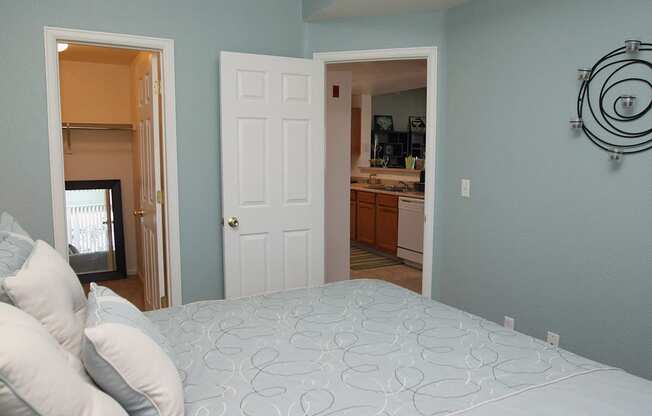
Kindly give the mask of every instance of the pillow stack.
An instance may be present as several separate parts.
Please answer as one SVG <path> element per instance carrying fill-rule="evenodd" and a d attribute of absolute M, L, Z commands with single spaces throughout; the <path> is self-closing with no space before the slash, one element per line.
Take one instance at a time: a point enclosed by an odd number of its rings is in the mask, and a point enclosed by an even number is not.
<path fill-rule="evenodd" d="M 132 304 L 108 289 L 92 284 L 88 299 L 88 315 L 82 351 L 82 359 L 86 369 L 97 385 L 119 402 L 130 415 L 149 416 L 183 415 L 184 407 L 183 390 L 180 378 L 171 358 L 172 350 L 167 341 L 145 315 Z"/>
<path fill-rule="evenodd" d="M 113 399 L 93 385 L 86 374 L 79 359 L 63 349 L 44 327 L 35 319 L 24 312 L 7 304 L 0 303 L 0 385 L 0 414 L 16 416 L 99 416 L 127 416 L 125 410 Z"/>
<path fill-rule="evenodd" d="M 146 316 L 133 305 L 108 289 L 93 285 L 87 301 L 77 275 L 57 251 L 43 241 L 34 242 L 8 213 L 0 215 L 0 301 L 0 328 L 0 415 L 37 416 L 182 416 L 184 411 L 183 391 L 180 378 L 173 362 L 173 351 L 168 342 Z"/>
<path fill-rule="evenodd" d="M 31 254 L 20 270 L 14 276 L 6 278 L 3 284 L 6 293 L 15 305 L 37 319 L 54 337 L 62 347 L 79 358 L 81 354 L 81 341 L 86 315 L 86 299 L 81 285 L 75 273 L 61 255 L 45 242 L 37 241 Z"/>

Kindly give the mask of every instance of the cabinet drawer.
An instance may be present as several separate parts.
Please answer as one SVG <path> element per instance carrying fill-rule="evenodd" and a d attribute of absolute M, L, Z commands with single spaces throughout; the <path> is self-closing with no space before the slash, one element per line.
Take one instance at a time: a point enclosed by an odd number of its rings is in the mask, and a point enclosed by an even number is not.
<path fill-rule="evenodd" d="M 350 193 L 350 201 L 356 201 L 357 192 L 353 190 L 351 190 Z"/>
<path fill-rule="evenodd" d="M 379 194 L 376 197 L 376 201 L 377 205 L 382 206 L 394 208 L 398 208 L 398 197 L 393 195 Z"/>
<path fill-rule="evenodd" d="M 375 203 L 376 199 L 375 200 L 376 194 L 370 192 L 358 191 L 357 194 L 357 200 L 361 202 L 371 203 L 371 204 Z"/>

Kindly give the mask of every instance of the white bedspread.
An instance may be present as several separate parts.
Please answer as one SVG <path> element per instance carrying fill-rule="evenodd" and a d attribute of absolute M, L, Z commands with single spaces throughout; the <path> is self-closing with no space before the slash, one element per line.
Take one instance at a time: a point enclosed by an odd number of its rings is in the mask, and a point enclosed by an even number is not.
<path fill-rule="evenodd" d="M 652 413 L 652 383 L 561 349 L 553 348 L 539 340 L 504 328 L 491 322 L 384 282 L 368 280 L 354 280 L 311 289 L 301 289 L 228 301 L 201 302 L 149 314 L 172 344 L 178 356 L 177 364 L 185 386 L 186 414 L 192 416 L 240 415 L 259 416 L 342 416 L 505 415 L 631 415 Z"/>

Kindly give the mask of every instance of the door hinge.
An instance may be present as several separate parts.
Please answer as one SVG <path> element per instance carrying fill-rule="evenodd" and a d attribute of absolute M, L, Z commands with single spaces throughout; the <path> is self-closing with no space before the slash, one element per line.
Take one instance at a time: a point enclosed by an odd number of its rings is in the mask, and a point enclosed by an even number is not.
<path fill-rule="evenodd" d="M 160 298 L 161 307 L 164 308 L 170 307 L 169 306 L 168 301 L 168 297 L 166 296 L 164 296 Z"/>
<path fill-rule="evenodd" d="M 157 203 L 162 204 L 163 204 L 163 191 L 160 190 L 156 192 L 156 197 Z"/>
<path fill-rule="evenodd" d="M 161 85 L 160 80 L 154 80 L 153 84 L 154 94 L 154 95 L 159 96 L 157 95 L 162 95 L 161 89 Z"/>

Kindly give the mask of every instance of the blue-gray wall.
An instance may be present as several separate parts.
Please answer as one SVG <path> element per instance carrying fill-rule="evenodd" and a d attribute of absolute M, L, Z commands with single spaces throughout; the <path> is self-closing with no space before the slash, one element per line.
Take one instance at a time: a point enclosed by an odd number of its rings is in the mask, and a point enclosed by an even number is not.
<path fill-rule="evenodd" d="M 652 379 L 652 153 L 627 157 L 620 169 L 613 169 L 605 155 L 584 139 L 572 136 L 568 127 L 577 95 L 576 68 L 593 64 L 598 57 L 622 44 L 630 36 L 652 40 L 652 1 L 570 0 L 476 0 L 443 14 L 355 19 L 306 24 L 305 50 L 308 57 L 312 51 L 434 45 L 441 48 L 439 115 L 445 122 L 438 125 L 435 243 L 433 297 L 501 323 L 503 315 L 515 316 L 518 329 L 542 339 L 548 329 L 560 333 L 563 347 Z M 472 199 L 459 197 L 460 178 L 471 178 Z"/>
<path fill-rule="evenodd" d="M 620 169 L 613 169 L 605 155 L 584 139 L 572 136 L 568 127 L 577 94 L 576 67 L 592 65 L 595 60 L 630 36 L 652 40 L 652 1 L 572 0 L 477 0 L 442 14 L 426 14 L 381 18 L 360 18 L 307 24 L 304 49 L 307 57 L 314 51 L 434 45 L 440 47 L 439 112 L 433 297 L 501 323 L 503 315 L 517 317 L 517 329 L 543 339 L 548 329 L 560 333 L 563 347 L 652 379 L 652 153 L 627 157 Z M 459 197 L 460 178 L 471 178 L 472 199 Z"/>
<path fill-rule="evenodd" d="M 52 227 L 44 69 L 43 26 L 48 25 L 173 38 L 175 42 L 178 154 L 181 219 L 181 247 L 184 301 L 223 297 L 223 292 L 220 191 L 218 58 L 221 50 L 297 56 L 302 56 L 302 20 L 299 0 L 202 0 L 187 1 L 165 0 L 92 0 L 0 0 L 0 210 L 5 209 L 14 214 L 34 236 L 52 242 Z"/>
<path fill-rule="evenodd" d="M 440 48 L 435 246 L 433 296 L 498 322 L 505 314 L 517 317 L 517 329 L 541 338 L 548 328 L 560 333 L 563 347 L 652 379 L 652 154 L 627 157 L 620 169 L 612 169 L 605 156 L 584 139 L 571 136 L 566 123 L 572 113 L 577 87 L 575 68 L 588 64 L 632 35 L 652 40 L 652 3 L 648 0 L 477 0 L 445 13 L 337 20 L 302 25 L 299 1 L 199 1 L 187 2 L 163 1 L 20 1 L 0 0 L 0 206 L 16 213 L 36 236 L 52 240 L 47 147 L 42 26 L 46 24 L 168 37 L 176 39 L 177 91 L 184 301 L 221 296 L 223 292 L 219 196 L 218 52 L 223 49 L 294 56 L 320 51 L 435 45 Z M 472 178 L 472 199 L 459 198 L 459 179 Z"/>
<path fill-rule="evenodd" d="M 416 88 L 418 89 L 407 90 L 388 94 L 376 95 L 372 97 L 372 115 L 393 115 L 393 120 L 394 130 L 399 131 L 409 131 L 409 116 L 417 116 L 426 117 L 427 109 L 427 88 Z"/>
<path fill-rule="evenodd" d="M 445 171 L 438 182 L 444 204 L 441 299 L 498 322 L 505 315 L 515 316 L 518 330 L 543 338 L 547 329 L 560 333 L 562 345 L 573 351 L 652 379 L 652 152 L 626 157 L 620 169 L 613 169 L 606 154 L 569 131 L 568 120 L 573 114 L 578 88 L 575 68 L 593 65 L 603 54 L 620 46 L 630 35 L 652 41 L 652 3 L 648 0 L 480 0 L 450 11 L 446 20 L 448 75 L 447 131 L 444 139 Z M 459 179 L 465 177 L 472 178 L 471 199 L 459 198 Z"/>

